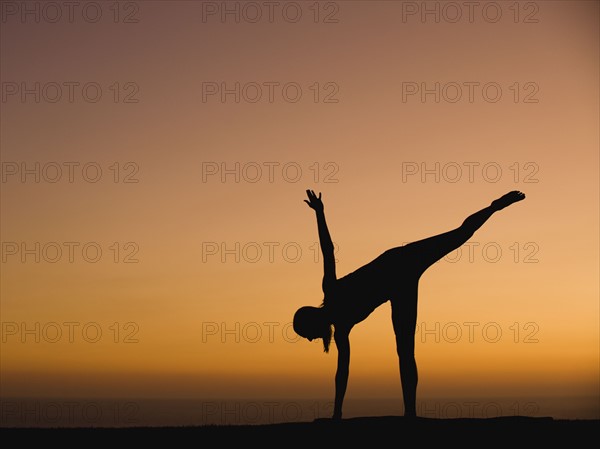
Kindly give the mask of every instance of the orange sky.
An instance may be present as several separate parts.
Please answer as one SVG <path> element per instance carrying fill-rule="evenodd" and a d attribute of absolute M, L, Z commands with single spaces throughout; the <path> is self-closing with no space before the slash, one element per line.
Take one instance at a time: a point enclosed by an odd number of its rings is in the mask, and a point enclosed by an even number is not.
<path fill-rule="evenodd" d="M 598 2 L 520 2 L 518 19 L 506 1 L 496 24 L 490 8 L 451 23 L 453 11 L 442 3 L 426 2 L 440 11 L 440 19 L 407 9 L 422 2 L 347 2 L 297 3 L 303 15 L 293 24 L 293 9 L 274 11 L 272 23 L 262 2 L 262 18 L 253 24 L 252 8 L 241 2 L 239 24 L 232 13 L 221 20 L 221 1 L 204 11 L 198 2 L 156 2 L 121 3 L 118 18 L 105 2 L 98 23 L 90 23 L 93 11 L 75 11 L 71 22 L 65 5 L 60 19 L 51 24 L 55 11 L 39 9 L 40 20 L 3 4 L 1 30 L 1 241 L 1 396 L 251 397 L 332 396 L 336 351 L 324 356 L 320 344 L 296 340 L 289 324 L 298 306 L 320 304 L 322 270 L 314 215 L 303 202 L 306 188 L 322 192 L 331 235 L 338 246 L 338 277 L 350 272 L 391 247 L 453 229 L 468 215 L 509 190 L 522 190 L 528 199 L 495 215 L 471 240 L 472 246 L 433 266 L 421 280 L 417 343 L 421 395 L 479 395 L 598 396 L 599 357 Z M 401 395 L 388 303 L 353 330 L 349 398 Z M 423 97 L 413 88 L 434 90 Z"/>

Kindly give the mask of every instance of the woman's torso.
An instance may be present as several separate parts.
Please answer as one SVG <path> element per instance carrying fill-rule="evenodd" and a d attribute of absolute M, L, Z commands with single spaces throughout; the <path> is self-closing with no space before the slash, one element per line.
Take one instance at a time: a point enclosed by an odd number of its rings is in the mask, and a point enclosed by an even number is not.
<path fill-rule="evenodd" d="M 401 276 L 401 269 L 395 262 L 401 251 L 399 247 L 385 252 L 369 263 L 335 281 L 325 292 L 325 305 L 332 313 L 334 320 L 351 326 L 363 320 L 379 306 L 389 300 L 394 288 Z"/>

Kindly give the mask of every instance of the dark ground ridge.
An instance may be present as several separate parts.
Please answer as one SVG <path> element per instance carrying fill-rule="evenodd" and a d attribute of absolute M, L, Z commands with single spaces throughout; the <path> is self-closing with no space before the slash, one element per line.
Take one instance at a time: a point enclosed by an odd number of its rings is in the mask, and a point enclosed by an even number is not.
<path fill-rule="evenodd" d="M 230 442 L 281 446 L 324 442 L 341 443 L 368 442 L 379 445 L 392 439 L 399 443 L 417 443 L 421 445 L 459 443 L 468 446 L 496 445 L 501 443 L 519 447 L 526 442 L 533 443 L 569 443 L 578 445 L 598 436 L 600 420 L 577 420 L 555 419 L 551 417 L 532 417 L 518 416 L 487 418 L 458 418 L 448 419 L 426 418 L 407 418 L 400 416 L 375 416 L 371 417 L 358 417 L 339 420 L 321 419 L 310 422 L 300 422 L 269 424 L 247 424 L 159 427 L 134 426 L 130 427 L 108 427 L 14 428 L 2 427 L 0 431 L 4 437 L 13 436 L 20 444 L 29 439 L 47 443 L 56 438 L 63 442 L 67 439 L 82 439 L 93 443 L 134 441 L 139 444 L 145 440 L 149 442 L 189 443 L 207 440 L 182 440 L 190 437 L 216 439 L 223 443 Z"/>

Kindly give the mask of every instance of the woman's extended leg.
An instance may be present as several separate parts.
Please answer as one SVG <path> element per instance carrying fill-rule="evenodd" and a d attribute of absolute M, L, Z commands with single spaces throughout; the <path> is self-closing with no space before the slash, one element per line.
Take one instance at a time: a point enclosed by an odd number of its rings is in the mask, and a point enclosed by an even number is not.
<path fill-rule="evenodd" d="M 471 215 L 455 230 L 390 250 L 386 253 L 395 258 L 394 263 L 387 265 L 390 275 L 393 267 L 396 274 L 397 288 L 391 292 L 392 321 L 396 339 L 397 352 L 399 359 L 400 373 L 405 409 L 405 416 L 416 416 L 416 395 L 418 380 L 418 374 L 414 351 L 415 347 L 414 341 L 416 325 L 418 302 L 418 285 L 421 274 L 431 265 L 448 253 L 464 244 L 490 217 L 493 213 L 502 209 L 513 203 L 524 199 L 525 195 L 517 191 L 513 191 L 496 200 L 489 206 Z"/>
<path fill-rule="evenodd" d="M 407 260 L 414 261 L 415 267 L 419 273 L 424 272 L 427 268 L 452 251 L 460 247 L 490 218 L 493 213 L 502 209 L 515 202 L 523 200 L 526 196 L 522 193 L 517 191 L 513 191 L 496 200 L 489 206 L 471 215 L 465 219 L 461 226 L 451 231 L 408 244 L 403 247 L 405 256 Z"/>

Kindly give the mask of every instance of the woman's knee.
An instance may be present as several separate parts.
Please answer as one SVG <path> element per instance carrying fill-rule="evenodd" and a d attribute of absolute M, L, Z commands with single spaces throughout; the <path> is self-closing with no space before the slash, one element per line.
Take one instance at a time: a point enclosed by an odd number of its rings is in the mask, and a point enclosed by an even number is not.
<path fill-rule="evenodd" d="M 415 344 L 414 339 L 414 332 L 413 334 L 397 335 L 396 338 L 396 347 L 397 353 L 400 357 L 405 356 L 409 356 L 414 355 Z"/>

